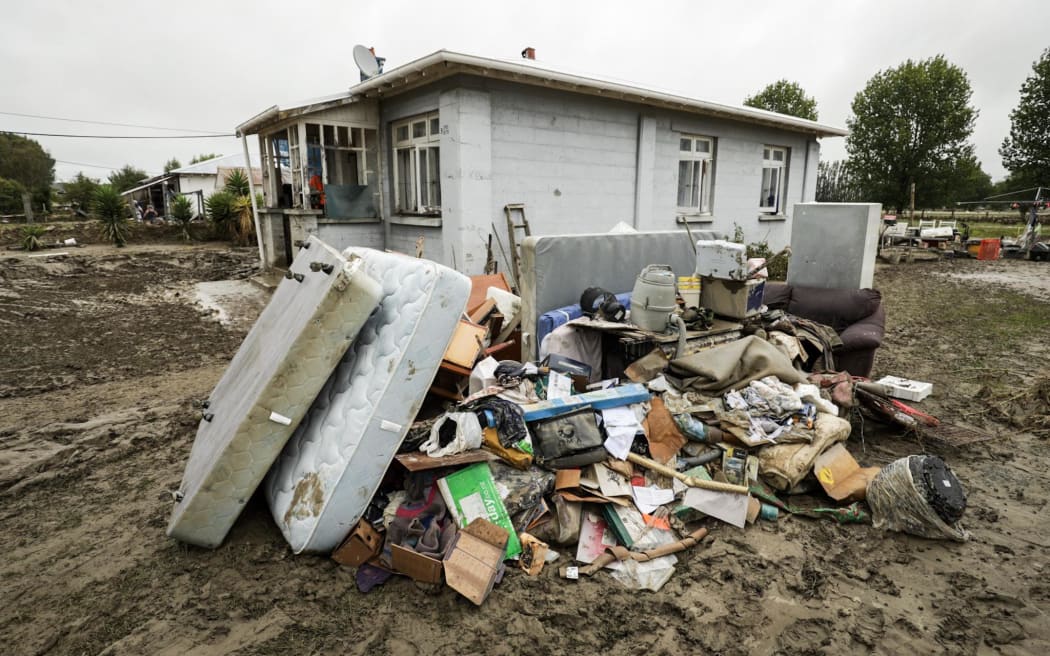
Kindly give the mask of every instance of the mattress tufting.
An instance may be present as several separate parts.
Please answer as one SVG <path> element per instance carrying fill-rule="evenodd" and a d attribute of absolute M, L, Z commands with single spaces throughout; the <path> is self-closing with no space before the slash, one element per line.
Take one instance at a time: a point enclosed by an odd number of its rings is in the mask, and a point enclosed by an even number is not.
<path fill-rule="evenodd" d="M 193 445 L 167 531 L 168 535 L 183 541 L 211 548 L 219 546 L 313 401 L 321 387 L 377 305 L 382 287 L 364 272 L 362 260 L 346 257 L 313 237 L 300 252 L 290 270 L 293 277 L 282 280 L 210 396 Z"/>
<path fill-rule="evenodd" d="M 327 382 L 269 474 L 265 487 L 272 514 L 295 552 L 329 552 L 337 546 L 363 514 L 425 397 L 468 299 L 471 285 L 467 277 L 434 262 L 357 247 L 344 250 L 344 256 L 362 258 L 365 272 L 381 284 L 383 296 L 378 307 Z"/>

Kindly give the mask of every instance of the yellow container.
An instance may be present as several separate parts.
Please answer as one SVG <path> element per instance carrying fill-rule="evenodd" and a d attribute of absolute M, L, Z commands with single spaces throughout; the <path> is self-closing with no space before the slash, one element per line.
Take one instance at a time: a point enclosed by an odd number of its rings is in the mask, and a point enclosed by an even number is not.
<path fill-rule="evenodd" d="M 684 302 L 686 307 L 699 307 L 701 294 L 701 282 L 699 277 L 695 276 L 678 276 L 678 286 L 679 294 Z"/>

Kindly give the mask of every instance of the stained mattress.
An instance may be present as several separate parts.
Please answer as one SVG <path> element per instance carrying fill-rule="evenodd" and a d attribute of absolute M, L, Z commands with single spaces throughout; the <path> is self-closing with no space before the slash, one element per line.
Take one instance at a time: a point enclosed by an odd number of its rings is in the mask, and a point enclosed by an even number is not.
<path fill-rule="evenodd" d="M 283 279 L 208 399 L 188 461 L 167 532 L 179 540 L 211 548 L 218 546 L 294 431 L 329 376 L 379 302 L 381 286 L 364 272 L 364 262 L 355 257 L 347 258 L 312 236 L 289 269 L 293 277 Z"/>
<path fill-rule="evenodd" d="M 382 284 L 383 297 L 376 311 L 330 377 L 268 476 L 265 489 L 273 517 L 295 552 L 328 552 L 335 548 L 363 514 L 415 416 L 433 379 L 468 299 L 471 285 L 467 277 L 434 262 L 362 248 L 349 248 L 343 256 L 362 258 L 365 272 Z"/>

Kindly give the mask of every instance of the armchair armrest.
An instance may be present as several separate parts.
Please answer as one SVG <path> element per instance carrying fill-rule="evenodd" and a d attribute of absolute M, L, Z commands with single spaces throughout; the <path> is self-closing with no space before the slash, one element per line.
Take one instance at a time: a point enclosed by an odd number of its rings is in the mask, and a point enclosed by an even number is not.
<path fill-rule="evenodd" d="M 885 325 L 885 312 L 881 304 L 872 314 L 849 326 L 839 334 L 843 344 L 842 349 L 852 351 L 856 350 L 875 349 L 880 346 L 884 335 Z"/>

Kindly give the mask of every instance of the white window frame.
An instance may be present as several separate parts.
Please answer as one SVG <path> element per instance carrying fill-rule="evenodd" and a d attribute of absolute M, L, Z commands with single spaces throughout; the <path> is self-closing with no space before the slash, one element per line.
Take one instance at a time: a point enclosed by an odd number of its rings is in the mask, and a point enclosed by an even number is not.
<path fill-rule="evenodd" d="M 394 178 L 394 205 L 396 213 L 405 214 L 441 215 L 440 164 L 440 128 L 438 112 L 432 112 L 391 123 L 392 167 Z M 400 162 L 401 153 L 409 153 L 410 166 L 412 173 L 412 193 L 410 198 L 402 198 Z M 402 127 L 406 130 L 404 138 L 399 138 L 398 132 Z M 423 126 L 422 133 L 417 135 L 420 122 Z M 431 169 L 432 162 L 437 169 Z"/>
<path fill-rule="evenodd" d="M 763 158 L 760 185 L 760 194 L 759 211 L 767 214 L 780 215 L 784 214 L 784 195 L 786 186 L 785 182 L 788 171 L 789 149 L 785 147 L 768 145 L 763 145 Z M 775 174 L 776 182 L 772 185 L 767 184 L 767 179 L 771 180 Z M 767 193 L 767 189 L 772 192 L 772 197 Z"/>
<path fill-rule="evenodd" d="M 680 216 L 710 216 L 712 212 L 713 189 L 716 139 L 712 137 L 683 134 L 679 134 L 678 169 L 675 188 L 677 212 Z M 679 203 L 680 198 L 682 167 L 683 162 L 688 162 L 690 170 L 699 169 L 698 182 L 698 188 L 695 194 L 697 203 L 685 205 Z"/>

